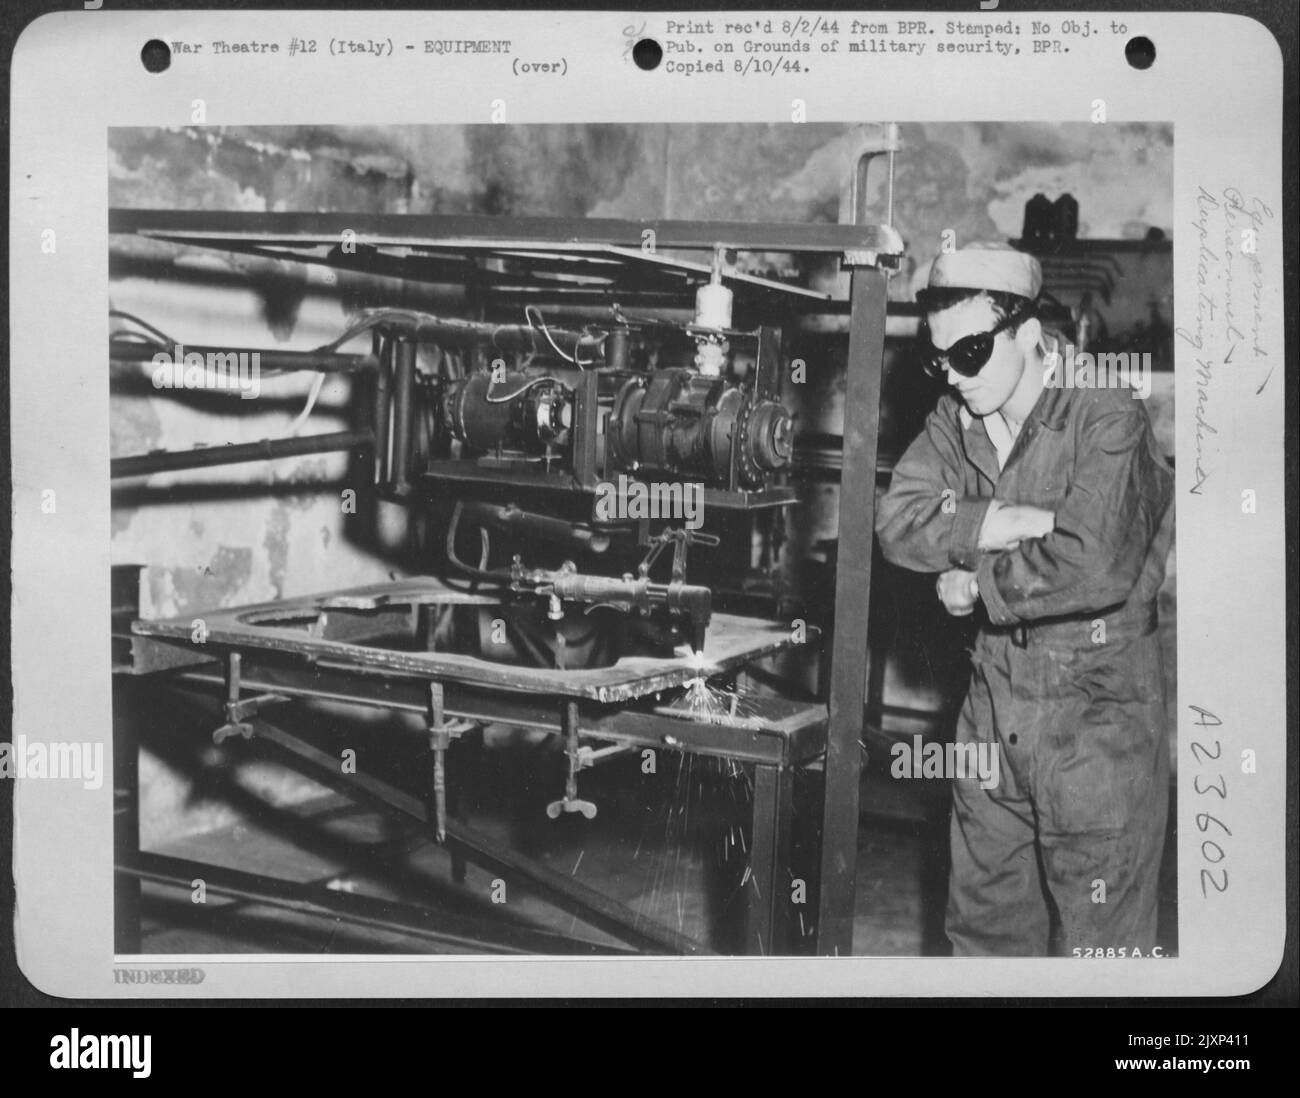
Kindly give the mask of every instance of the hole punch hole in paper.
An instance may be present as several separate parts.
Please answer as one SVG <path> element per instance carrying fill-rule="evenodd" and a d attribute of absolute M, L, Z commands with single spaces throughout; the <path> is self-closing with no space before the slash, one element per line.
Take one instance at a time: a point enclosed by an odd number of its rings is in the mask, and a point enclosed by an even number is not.
<path fill-rule="evenodd" d="M 1140 70 L 1147 70 L 1154 64 L 1156 53 L 1155 46 L 1149 38 L 1142 36 L 1137 36 L 1127 42 L 1125 48 L 1125 56 L 1129 64 L 1134 68 Z"/>
<path fill-rule="evenodd" d="M 637 66 L 644 71 L 654 71 L 660 64 L 663 57 L 663 48 L 657 41 L 651 38 L 642 38 L 635 43 L 632 50 L 633 59 Z"/>
<path fill-rule="evenodd" d="M 156 74 L 166 71 L 169 67 L 171 62 L 171 50 L 167 43 L 158 39 L 151 39 L 142 47 L 140 55 L 142 64 L 148 72 Z"/>

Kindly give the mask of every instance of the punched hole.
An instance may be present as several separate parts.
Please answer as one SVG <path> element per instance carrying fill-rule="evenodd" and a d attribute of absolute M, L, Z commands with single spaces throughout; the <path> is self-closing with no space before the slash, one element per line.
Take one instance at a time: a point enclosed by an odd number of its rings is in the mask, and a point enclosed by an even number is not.
<path fill-rule="evenodd" d="M 645 38 L 636 42 L 632 50 L 633 60 L 639 68 L 645 71 L 651 71 L 657 68 L 662 61 L 663 50 L 660 44 L 653 39 Z"/>
<path fill-rule="evenodd" d="M 166 42 L 158 39 L 153 39 L 146 42 L 141 51 L 141 60 L 146 70 L 151 73 L 159 73 L 164 71 L 170 66 L 171 56 L 171 51 Z"/>
<path fill-rule="evenodd" d="M 1143 70 L 1150 68 L 1154 62 L 1155 56 L 1155 47 L 1151 40 L 1143 35 L 1129 39 L 1125 47 L 1125 55 L 1128 62 L 1134 69 Z"/>

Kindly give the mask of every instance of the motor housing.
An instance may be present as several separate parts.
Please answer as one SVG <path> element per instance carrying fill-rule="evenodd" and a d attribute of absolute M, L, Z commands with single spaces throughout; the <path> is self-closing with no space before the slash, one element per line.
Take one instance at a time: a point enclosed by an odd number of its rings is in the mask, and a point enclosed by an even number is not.
<path fill-rule="evenodd" d="M 763 485 L 769 475 L 788 466 L 792 452 L 792 422 L 789 412 L 775 400 L 753 400 L 751 393 L 726 377 L 704 375 L 686 368 L 668 368 L 630 379 L 617 392 L 607 428 L 607 450 L 620 470 L 639 473 L 650 471 L 680 477 L 694 477 L 714 485 L 731 486 L 734 468 L 737 487 L 756 488 Z"/>
<path fill-rule="evenodd" d="M 441 417 L 446 428 L 464 443 L 477 450 L 488 452 L 501 450 L 526 453 L 538 453 L 565 445 L 572 425 L 573 411 L 570 395 L 559 381 L 543 373 L 520 371 L 477 372 L 447 384 L 441 394 Z"/>

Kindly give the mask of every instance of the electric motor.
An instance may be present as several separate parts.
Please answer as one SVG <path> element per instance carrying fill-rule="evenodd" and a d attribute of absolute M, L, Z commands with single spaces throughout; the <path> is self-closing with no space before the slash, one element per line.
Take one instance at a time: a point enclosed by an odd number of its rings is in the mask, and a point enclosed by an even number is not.
<path fill-rule="evenodd" d="M 734 449 L 739 482 L 747 488 L 760 487 L 768 475 L 788 465 L 792 450 L 792 421 L 784 406 L 772 400 L 753 401 L 751 395 L 727 378 L 707 376 L 685 368 L 669 368 L 627 381 L 617 393 L 607 429 L 608 450 L 618 467 L 627 471 L 649 470 L 682 477 L 696 477 L 713 484 L 729 484 Z"/>
<path fill-rule="evenodd" d="M 482 372 L 451 382 L 443 390 L 441 405 L 443 423 L 458 439 L 476 449 L 486 451 L 504 450 L 533 453 L 565 445 L 572 422 L 572 405 L 568 393 L 560 382 L 544 374 L 502 370 L 500 374 Z"/>

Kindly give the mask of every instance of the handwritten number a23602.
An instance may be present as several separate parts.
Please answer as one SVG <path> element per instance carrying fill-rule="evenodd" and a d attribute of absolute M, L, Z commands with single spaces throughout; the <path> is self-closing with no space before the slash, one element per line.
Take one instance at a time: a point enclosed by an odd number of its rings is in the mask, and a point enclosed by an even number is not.
<path fill-rule="evenodd" d="M 1200 870 L 1200 880 L 1203 897 L 1207 897 L 1210 888 L 1219 893 L 1226 892 L 1228 887 L 1228 873 L 1226 868 L 1216 864 L 1224 860 L 1226 853 L 1221 845 L 1208 837 L 1201 843 L 1201 854 L 1203 859 L 1210 862 L 1214 868 L 1203 866 Z M 1219 760 L 1222 755 L 1221 740 L 1212 740 L 1213 750 L 1198 742 L 1192 741 L 1190 747 L 1194 760 L 1199 764 Z M 1196 794 L 1204 795 L 1214 791 L 1222 802 L 1227 800 L 1226 777 L 1221 773 L 1216 776 L 1217 781 L 1201 786 L 1201 775 L 1193 775 L 1193 788 Z M 1193 705 L 1189 707 L 1196 713 L 1195 724 L 1202 728 L 1213 728 L 1222 726 L 1222 720 L 1213 713 L 1199 706 Z M 1231 830 L 1222 821 L 1204 811 L 1196 816 L 1197 827 L 1204 836 L 1211 823 L 1217 824 L 1227 836 L 1231 836 Z M 1216 851 L 1219 857 L 1210 857 L 1210 850 Z"/>

